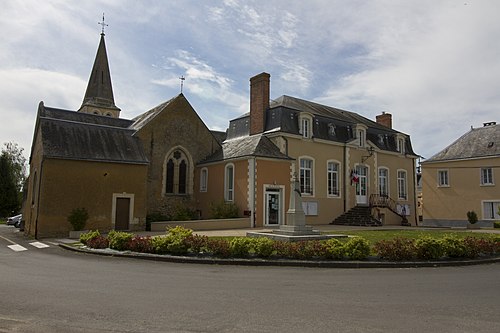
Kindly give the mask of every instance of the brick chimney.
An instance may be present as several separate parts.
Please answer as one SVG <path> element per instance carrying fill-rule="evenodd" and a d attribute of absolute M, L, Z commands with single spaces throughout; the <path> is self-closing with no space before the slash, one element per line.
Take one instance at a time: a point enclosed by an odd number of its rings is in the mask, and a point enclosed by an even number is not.
<path fill-rule="evenodd" d="M 266 111 L 269 107 L 270 93 L 270 74 L 264 72 L 255 76 L 250 79 L 250 135 L 258 134 L 263 133 L 265 129 Z"/>
<path fill-rule="evenodd" d="M 382 114 L 376 116 L 376 122 L 384 126 L 392 129 L 392 116 L 390 113 L 382 112 Z"/>

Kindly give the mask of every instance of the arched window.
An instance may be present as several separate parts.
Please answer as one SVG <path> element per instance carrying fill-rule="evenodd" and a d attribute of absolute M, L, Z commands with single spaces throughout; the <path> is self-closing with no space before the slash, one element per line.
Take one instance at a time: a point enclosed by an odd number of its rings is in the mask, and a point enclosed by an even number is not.
<path fill-rule="evenodd" d="M 314 176 L 313 169 L 314 171 L 314 163 L 312 159 L 307 157 L 300 157 L 299 160 L 300 170 L 299 168 L 300 174 L 299 173 L 300 179 L 299 178 L 300 183 L 300 192 L 303 194 L 312 196 L 314 194 L 313 190 Z"/>
<path fill-rule="evenodd" d="M 176 195 L 177 194 L 182 195 L 190 193 L 190 175 L 192 171 L 190 168 L 190 160 L 186 154 L 180 149 L 174 149 L 166 158 L 164 168 L 164 194 Z"/>

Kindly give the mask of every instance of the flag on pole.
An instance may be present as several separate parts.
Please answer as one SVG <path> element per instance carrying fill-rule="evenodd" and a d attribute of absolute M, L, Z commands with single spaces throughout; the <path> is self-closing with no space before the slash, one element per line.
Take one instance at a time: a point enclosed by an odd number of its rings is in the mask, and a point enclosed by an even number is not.
<path fill-rule="evenodd" d="M 355 170 L 351 170 L 351 185 L 356 184 L 359 182 L 359 176 Z"/>

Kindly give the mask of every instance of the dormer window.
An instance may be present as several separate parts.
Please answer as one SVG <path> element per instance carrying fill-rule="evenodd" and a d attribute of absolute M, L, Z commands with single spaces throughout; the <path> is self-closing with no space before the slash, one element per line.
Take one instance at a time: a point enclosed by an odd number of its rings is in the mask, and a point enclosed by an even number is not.
<path fill-rule="evenodd" d="M 333 123 L 329 123 L 328 126 L 328 132 L 329 136 L 333 137 L 336 136 L 336 128 L 334 124 Z"/>
<path fill-rule="evenodd" d="M 399 134 L 396 137 L 396 147 L 398 152 L 402 154 L 405 154 L 405 137 Z"/>
<path fill-rule="evenodd" d="M 366 145 L 366 132 L 367 128 L 365 125 L 361 124 L 357 124 L 355 128 L 356 137 L 358 141 L 359 147 L 365 147 Z"/>
<path fill-rule="evenodd" d="M 299 122 L 300 126 L 299 130 L 302 135 L 302 137 L 308 139 L 312 138 L 312 117 L 309 115 L 305 114 L 301 114 L 299 118 Z"/>

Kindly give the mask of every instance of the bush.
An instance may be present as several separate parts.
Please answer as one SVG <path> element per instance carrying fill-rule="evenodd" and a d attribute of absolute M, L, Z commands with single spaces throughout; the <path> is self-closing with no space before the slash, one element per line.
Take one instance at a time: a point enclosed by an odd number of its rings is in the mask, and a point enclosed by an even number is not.
<path fill-rule="evenodd" d="M 244 237 L 236 237 L 232 239 L 231 239 L 229 243 L 231 255 L 235 257 L 244 257 L 248 256 L 250 248 L 250 244 L 251 242 L 248 238 Z"/>
<path fill-rule="evenodd" d="M 146 237 L 134 236 L 133 238 L 129 240 L 126 246 L 127 249 L 134 252 L 145 253 L 152 253 L 154 252 L 153 245 L 151 237 Z"/>
<path fill-rule="evenodd" d="M 495 229 L 496 228 L 500 228 L 500 221 L 495 221 L 493 225 Z"/>
<path fill-rule="evenodd" d="M 430 237 L 423 237 L 415 241 L 416 253 L 418 259 L 422 259 L 427 260 L 437 259 L 443 256 L 445 252 L 444 246 L 443 246 L 441 241 Z"/>
<path fill-rule="evenodd" d="M 267 258 L 271 256 L 273 254 L 274 250 L 274 243 L 275 243 L 272 239 L 264 237 L 258 237 L 252 239 L 252 244 L 255 254 L 260 257 Z"/>
<path fill-rule="evenodd" d="M 206 247 L 207 241 L 208 241 L 208 237 L 207 236 L 195 235 L 191 235 L 187 237 L 186 236 L 184 243 L 186 244 L 187 248 L 191 250 L 192 253 L 197 254 L 201 253 Z"/>
<path fill-rule="evenodd" d="M 235 218 L 239 217 L 238 210 L 239 212 L 239 210 L 236 204 L 229 202 L 222 201 L 222 202 L 217 203 L 213 203 L 210 205 L 211 213 L 211 217 L 214 219 L 220 219 Z"/>
<path fill-rule="evenodd" d="M 475 224 L 478 220 L 477 213 L 474 211 L 468 211 L 467 214 L 468 222 L 471 224 Z"/>
<path fill-rule="evenodd" d="M 344 258 L 345 254 L 344 243 L 337 239 L 333 238 L 331 238 L 324 242 L 326 251 L 326 257 L 330 259 L 335 259 L 339 260 Z"/>
<path fill-rule="evenodd" d="M 455 236 L 447 236 L 441 239 L 441 241 L 444 248 L 444 252 L 445 252 L 447 256 L 454 258 L 460 258 L 467 257 L 467 252 L 468 250 L 464 241 L 464 240 L 459 238 Z"/>
<path fill-rule="evenodd" d="M 164 236 L 155 236 L 157 237 L 152 237 L 151 242 L 153 249 L 154 253 L 159 254 L 167 254 L 168 252 L 168 246 L 170 243 L 168 239 Z"/>
<path fill-rule="evenodd" d="M 100 236 L 100 232 L 97 230 L 94 231 L 90 230 L 91 231 L 81 234 L 79 239 L 82 244 L 87 245 L 87 242 L 92 239 L 98 236 Z"/>
<path fill-rule="evenodd" d="M 188 244 L 186 239 L 192 236 L 192 230 L 179 226 L 173 228 L 169 228 L 166 236 L 156 237 L 152 238 L 152 245 L 155 253 L 161 254 L 165 254 L 169 253 L 175 255 L 182 255 L 188 253 Z"/>
<path fill-rule="evenodd" d="M 170 219 L 174 221 L 179 221 L 194 220 L 198 218 L 198 213 L 197 211 L 186 206 L 177 206 L 174 210 L 172 215 L 171 215 Z"/>
<path fill-rule="evenodd" d="M 127 250 L 127 245 L 130 240 L 134 237 L 134 235 L 130 233 L 117 231 L 111 230 L 108 235 L 109 247 L 116 250 L 121 251 Z"/>
<path fill-rule="evenodd" d="M 79 231 L 84 230 L 87 221 L 89 217 L 89 215 L 86 209 L 84 208 L 76 208 L 71 211 L 71 212 L 67 219 L 68 221 L 72 226 L 74 231 Z"/>
<path fill-rule="evenodd" d="M 365 239 L 361 237 L 352 237 L 344 244 L 345 255 L 351 259 L 356 260 L 360 260 L 364 259 L 369 256 L 370 252 L 370 246 L 369 242 Z"/>
<path fill-rule="evenodd" d="M 96 249 L 104 249 L 109 247 L 109 242 L 107 238 L 101 235 L 96 236 L 88 240 L 87 241 L 86 245 L 91 248 Z"/>
<path fill-rule="evenodd" d="M 207 247 L 207 251 L 211 254 L 215 256 L 225 258 L 229 257 L 231 253 L 230 248 L 229 242 L 225 239 L 215 239 L 209 238 L 206 245 Z"/>
<path fill-rule="evenodd" d="M 401 261 L 413 259 L 415 256 L 416 249 L 415 248 L 415 242 L 413 239 L 398 237 L 393 239 L 387 240 L 382 240 L 374 244 L 374 249 L 377 255 L 382 258 L 393 261 Z"/>

